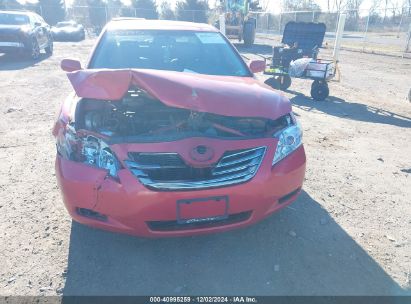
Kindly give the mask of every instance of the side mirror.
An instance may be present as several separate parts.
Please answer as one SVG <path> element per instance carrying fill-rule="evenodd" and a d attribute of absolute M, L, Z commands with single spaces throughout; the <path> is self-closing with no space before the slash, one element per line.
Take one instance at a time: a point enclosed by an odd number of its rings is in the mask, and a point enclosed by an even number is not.
<path fill-rule="evenodd" d="M 264 60 L 254 60 L 250 62 L 249 66 L 252 73 L 256 73 L 263 72 L 265 70 L 266 64 Z"/>
<path fill-rule="evenodd" d="M 34 25 L 36 26 L 40 26 L 43 25 L 39 22 L 35 22 Z"/>
<path fill-rule="evenodd" d="M 82 69 L 80 62 L 77 60 L 67 59 L 63 59 L 61 62 L 61 68 L 63 71 L 70 72 L 77 71 Z"/>

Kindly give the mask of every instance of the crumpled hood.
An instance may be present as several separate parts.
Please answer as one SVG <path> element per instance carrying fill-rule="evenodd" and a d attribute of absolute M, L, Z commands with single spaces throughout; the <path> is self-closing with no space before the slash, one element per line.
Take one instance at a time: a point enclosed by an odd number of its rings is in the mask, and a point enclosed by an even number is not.
<path fill-rule="evenodd" d="M 103 70 L 83 70 L 67 73 L 69 79 L 76 93 L 80 97 L 105 100 L 120 100 L 127 92 L 130 86 L 134 85 L 145 91 L 168 106 L 194 110 L 195 111 L 212 113 L 221 115 L 243 117 L 257 117 L 275 119 L 291 112 L 291 105 L 287 98 L 251 77 L 214 76 L 170 71 L 129 69 L 125 70 Z"/>

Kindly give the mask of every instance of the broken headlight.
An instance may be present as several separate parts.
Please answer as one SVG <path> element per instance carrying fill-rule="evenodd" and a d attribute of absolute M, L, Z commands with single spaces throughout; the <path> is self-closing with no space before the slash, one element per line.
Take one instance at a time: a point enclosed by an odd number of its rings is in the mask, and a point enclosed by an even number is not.
<path fill-rule="evenodd" d="M 99 139 L 93 136 L 89 136 L 83 140 L 82 149 L 81 153 L 85 160 L 84 162 L 90 165 L 93 165 L 103 169 L 106 169 L 111 176 L 117 177 L 117 172 L 120 166 L 118 161 L 108 146 L 108 145 Z"/>
<path fill-rule="evenodd" d="M 99 138 L 93 136 L 79 137 L 76 136 L 73 131 L 68 128 L 64 135 L 59 135 L 57 142 L 57 152 L 63 157 L 75 161 L 80 162 L 100 168 L 107 170 L 110 176 L 117 177 L 117 172 L 120 168 L 120 164 L 119 162 L 107 144 Z"/>
<path fill-rule="evenodd" d="M 300 125 L 293 116 L 289 122 L 289 126 L 276 133 L 274 137 L 278 138 L 278 142 L 274 157 L 272 163 L 274 165 L 283 159 L 297 149 L 302 143 L 302 129 Z"/>

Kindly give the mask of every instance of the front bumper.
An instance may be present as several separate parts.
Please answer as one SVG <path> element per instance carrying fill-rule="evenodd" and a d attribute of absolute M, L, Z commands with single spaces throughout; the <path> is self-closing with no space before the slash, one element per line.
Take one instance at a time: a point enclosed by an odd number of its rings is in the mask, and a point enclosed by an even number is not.
<path fill-rule="evenodd" d="M 14 52 L 17 50 L 21 50 L 25 49 L 25 45 L 21 42 L 0 42 L 0 53 L 9 53 Z"/>
<path fill-rule="evenodd" d="M 108 178 L 105 170 L 100 169 L 64 159 L 58 155 L 56 161 L 56 174 L 66 208 L 74 220 L 87 225 L 112 231 L 147 237 L 183 236 L 223 231 L 250 225 L 285 207 L 295 200 L 302 186 L 305 173 L 305 166 L 306 160 L 303 145 L 273 167 L 271 166 L 276 144 L 270 146 L 266 140 L 267 151 L 257 173 L 252 180 L 242 184 L 212 189 L 188 191 L 159 192 L 151 190 L 142 185 L 134 175 L 127 169 L 123 169 L 118 172 L 119 180 Z M 212 197 L 228 197 L 227 219 L 199 223 L 183 224 L 177 224 L 177 201 L 209 198 Z M 192 218 L 200 218 L 214 210 L 205 210 L 215 208 L 211 206 L 191 214 Z M 228 144 L 237 149 L 235 142 Z M 88 210 L 99 215 L 87 214 Z M 156 145 L 150 145 L 155 149 Z"/>
<path fill-rule="evenodd" d="M 53 40 L 58 41 L 76 41 L 82 39 L 85 35 L 85 33 L 83 32 L 52 32 L 52 34 Z"/>

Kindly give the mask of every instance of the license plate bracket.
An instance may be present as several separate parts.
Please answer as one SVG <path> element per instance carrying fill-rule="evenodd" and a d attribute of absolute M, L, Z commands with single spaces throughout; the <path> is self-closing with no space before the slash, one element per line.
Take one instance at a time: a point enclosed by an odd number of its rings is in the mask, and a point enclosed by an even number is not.
<path fill-rule="evenodd" d="M 182 199 L 177 201 L 177 224 L 187 224 L 209 222 L 223 220 L 228 218 L 229 200 L 229 196 L 213 196 L 211 197 L 202 198 L 186 199 Z M 202 214 L 205 216 L 198 217 L 193 214 Z"/>

